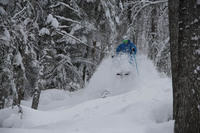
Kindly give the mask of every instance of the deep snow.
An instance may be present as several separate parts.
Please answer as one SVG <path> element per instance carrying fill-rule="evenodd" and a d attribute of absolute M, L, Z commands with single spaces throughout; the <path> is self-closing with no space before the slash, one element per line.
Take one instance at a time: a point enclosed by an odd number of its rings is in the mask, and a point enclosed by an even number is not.
<path fill-rule="evenodd" d="M 30 108 L 31 101 L 23 101 L 22 104 L 23 112 L 22 119 L 20 119 L 21 114 L 18 114 L 18 109 L 16 106 L 14 109 L 8 108 L 0 111 L 0 133 L 44 133 L 120 133 L 173 133 L 173 128 L 174 122 L 171 120 L 172 116 L 172 92 L 171 79 L 157 72 L 152 62 L 148 60 L 145 56 L 139 55 L 137 59 L 139 71 L 139 76 L 135 73 L 123 78 L 115 75 L 118 71 L 123 68 L 123 70 L 130 69 L 129 63 L 125 63 L 121 66 L 112 58 L 108 57 L 103 61 L 88 84 L 84 89 L 71 93 L 61 90 L 47 90 L 42 92 L 38 111 Z M 132 70 L 137 70 L 134 66 Z"/>

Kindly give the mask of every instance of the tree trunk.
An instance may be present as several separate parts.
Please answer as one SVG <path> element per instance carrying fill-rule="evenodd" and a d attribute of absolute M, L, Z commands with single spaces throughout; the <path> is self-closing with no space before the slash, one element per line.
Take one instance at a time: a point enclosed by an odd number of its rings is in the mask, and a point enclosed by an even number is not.
<path fill-rule="evenodd" d="M 182 1 L 176 0 L 169 0 L 169 22 L 170 34 L 171 56 L 172 73 L 173 87 L 173 116 L 175 120 L 175 133 L 200 133 L 200 92 L 199 88 L 200 84 L 200 42 L 200 20 L 199 22 L 200 14 L 200 8 L 196 0 L 186 0 Z"/>
<path fill-rule="evenodd" d="M 35 89 L 34 93 L 33 94 L 32 106 L 30 107 L 37 110 L 39 103 L 40 96 L 41 90 L 39 89 Z"/>
<path fill-rule="evenodd" d="M 2 92 L 4 92 L 3 88 L 0 88 L 0 109 L 3 109 L 4 108 L 5 100 L 5 94 Z"/>

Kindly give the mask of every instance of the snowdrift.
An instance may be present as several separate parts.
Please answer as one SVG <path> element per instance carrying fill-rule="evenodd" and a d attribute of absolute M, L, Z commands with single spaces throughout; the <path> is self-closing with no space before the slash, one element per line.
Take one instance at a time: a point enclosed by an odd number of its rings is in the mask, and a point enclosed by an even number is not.
<path fill-rule="evenodd" d="M 171 79 L 161 76 L 156 71 L 152 63 L 144 56 L 140 56 L 138 59 L 138 65 L 140 72 L 139 76 L 136 75 L 122 78 L 117 77 L 113 61 L 110 57 L 107 58 L 102 62 L 86 88 L 77 92 L 71 93 L 61 90 L 48 90 L 42 92 L 40 101 L 39 110 L 34 110 L 29 107 L 31 102 L 23 102 L 23 114 L 19 114 L 17 106 L 13 109 L 9 108 L 0 110 L 0 132 L 5 133 L 19 132 L 23 133 L 27 132 L 42 133 L 74 132 L 79 133 L 134 133 L 132 132 L 141 133 L 173 133 L 173 126 L 174 122 L 172 120 L 172 94 Z"/>

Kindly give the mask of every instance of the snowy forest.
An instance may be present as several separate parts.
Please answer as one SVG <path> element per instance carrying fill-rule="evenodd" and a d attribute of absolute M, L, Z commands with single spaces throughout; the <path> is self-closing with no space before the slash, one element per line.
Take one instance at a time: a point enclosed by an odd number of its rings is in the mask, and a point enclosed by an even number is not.
<path fill-rule="evenodd" d="M 28 131 L 42 133 L 50 132 L 48 128 L 53 129 L 51 132 L 69 132 L 86 133 L 86 132 L 125 133 L 135 132 L 140 133 L 200 133 L 200 39 L 200 0 L 85 0 L 0 0 L 0 132 L 5 133 L 17 132 L 24 133 Z M 123 43 L 123 36 L 127 36 L 137 46 L 137 53 L 135 58 L 135 65 L 139 72 L 133 76 L 120 78 L 110 72 L 117 66 L 112 64 L 113 59 L 111 58 L 119 44 Z M 115 121 L 121 121 L 123 124 L 123 120 L 128 123 L 118 129 L 121 124 L 106 126 Z M 134 114 L 131 118 L 136 121 L 128 120 L 132 113 Z M 99 128 L 95 125 L 95 121 L 101 125 Z M 113 104 L 107 105 L 105 104 L 115 100 Z M 129 100 L 133 102 L 126 102 L 122 105 L 121 101 L 127 101 Z M 68 126 L 64 128 L 63 120 Z M 106 119 L 107 115 L 115 115 L 113 116 Z M 136 127 L 132 128 L 132 121 Z M 98 113 L 98 108 L 103 111 Z M 106 118 L 100 120 L 100 116 Z M 110 121 L 103 125 L 104 121 Z M 62 128 L 57 129 L 56 125 Z"/>

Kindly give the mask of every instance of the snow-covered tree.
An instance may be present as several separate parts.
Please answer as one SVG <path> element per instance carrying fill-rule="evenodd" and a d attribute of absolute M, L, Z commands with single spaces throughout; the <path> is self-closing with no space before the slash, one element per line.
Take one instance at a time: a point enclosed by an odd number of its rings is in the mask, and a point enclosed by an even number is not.
<path fill-rule="evenodd" d="M 105 50 L 109 49 L 111 43 L 108 43 L 111 35 L 115 33 L 114 30 L 110 31 L 114 25 L 106 22 L 111 22 L 110 14 L 102 14 L 102 11 L 106 13 L 109 7 L 107 5 L 104 1 L 81 1 L 77 0 L 73 1 L 53 1 L 55 0 L 47 1 L 30 1 L 26 0 L 12 1 L 7 1 L 0 1 L 1 5 L 1 28 L 1 48 L 2 50 L 1 55 L 3 60 L 1 63 L 1 75 L 6 75 L 1 78 L 2 83 L 1 84 L 2 96 L 1 103 L 3 109 L 6 99 L 14 100 L 14 105 L 19 104 L 21 100 L 33 96 L 33 103 L 32 107 L 36 109 L 39 101 L 39 96 L 41 89 L 48 89 L 55 88 L 73 91 L 83 87 L 86 82 L 90 79 L 96 67 L 100 62 L 105 54 Z M 84 7 L 88 6 L 92 7 L 89 9 Z M 111 3 L 107 4 L 111 6 Z"/>
<path fill-rule="evenodd" d="M 125 34 L 129 35 L 129 36 L 137 46 L 139 50 L 140 53 L 147 54 L 150 59 L 154 61 L 155 65 L 156 66 L 157 66 L 160 71 L 165 73 L 169 76 L 171 72 L 170 69 L 170 59 L 169 44 L 168 15 L 168 5 L 167 1 L 146 1 L 140 0 L 142 1 L 127 1 L 123 4 L 126 5 L 123 12 L 127 13 L 126 22 L 129 26 L 126 31 Z"/>
<path fill-rule="evenodd" d="M 43 1 L 27 0 L 0 0 L 0 26 L 1 30 L 0 35 L 0 45 L 2 61 L 0 63 L 0 75 L 2 75 L 0 81 L 1 96 L 0 103 L 2 108 L 12 103 L 19 104 L 22 99 L 26 99 L 33 95 L 33 100 L 32 107 L 36 109 L 38 105 L 41 90 L 54 88 L 72 91 L 82 88 L 89 80 L 93 74 L 96 68 L 106 54 L 112 51 L 122 42 L 122 35 L 129 35 L 130 39 L 136 44 L 140 52 L 148 55 L 155 63 L 159 70 L 164 72 L 170 75 L 169 52 L 168 21 L 168 10 L 166 1 L 111 0 L 107 1 L 101 0 L 89 0 L 85 1 L 75 0 L 47 0 Z"/>

